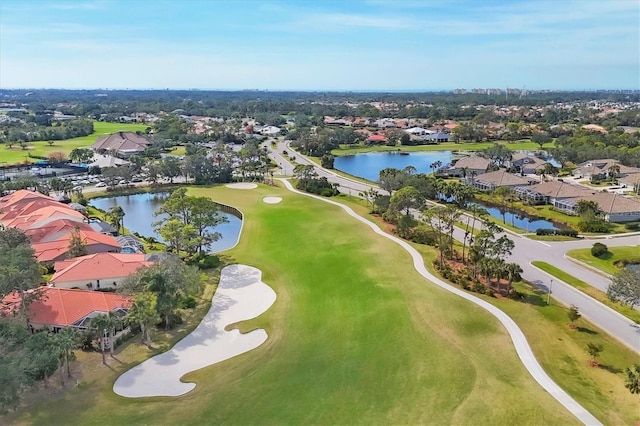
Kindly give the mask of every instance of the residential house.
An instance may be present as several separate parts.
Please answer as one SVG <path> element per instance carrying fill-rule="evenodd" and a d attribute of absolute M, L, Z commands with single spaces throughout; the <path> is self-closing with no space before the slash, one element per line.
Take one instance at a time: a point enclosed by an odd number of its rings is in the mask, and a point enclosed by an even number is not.
<path fill-rule="evenodd" d="M 365 140 L 366 144 L 375 145 L 383 144 L 387 143 L 388 139 L 388 138 L 383 135 L 378 134 L 374 134 L 370 136 Z"/>
<path fill-rule="evenodd" d="M 41 292 L 40 296 L 29 305 L 29 325 L 32 330 L 45 329 L 56 332 L 63 328 L 72 327 L 79 329 L 86 329 L 93 317 L 103 314 L 112 313 L 119 317 L 124 317 L 131 305 L 131 297 L 110 292 L 103 292 L 69 289 L 64 289 L 52 287 L 41 287 L 30 292 Z M 12 293 L 1 299 L 0 314 L 9 315 L 19 308 L 20 298 L 17 293 Z"/>
<path fill-rule="evenodd" d="M 434 142 L 449 142 L 451 138 L 449 134 L 439 131 L 435 133 L 427 134 L 424 138 L 424 140 Z"/>
<path fill-rule="evenodd" d="M 609 168 L 612 166 L 617 165 L 621 167 L 619 161 L 614 159 L 599 159 L 595 160 L 591 160 L 578 164 L 578 167 L 572 171 L 573 176 L 581 176 L 587 179 L 605 179 L 608 175 Z"/>
<path fill-rule="evenodd" d="M 486 173 L 487 169 L 492 164 L 492 160 L 483 157 L 475 156 L 470 156 L 468 157 L 463 157 L 457 160 L 455 164 L 446 171 L 450 176 L 460 176 L 473 174 L 478 175 Z"/>
<path fill-rule="evenodd" d="M 91 148 L 96 152 L 101 154 L 108 153 L 112 153 L 112 155 L 123 158 L 127 158 L 136 155 L 143 154 L 146 149 L 152 145 L 151 141 L 141 134 L 130 132 L 117 132 L 106 137 L 97 139 Z"/>
<path fill-rule="evenodd" d="M 54 267 L 55 272 L 49 281 L 58 288 L 66 288 L 97 289 L 115 288 L 122 283 L 125 278 L 134 273 L 139 269 L 154 264 L 147 260 L 145 254 L 105 253 L 103 252 L 55 262 Z"/>
<path fill-rule="evenodd" d="M 509 173 L 505 170 L 497 170 L 499 171 L 494 171 L 475 176 L 471 175 L 467 175 L 464 179 L 464 183 L 471 185 L 483 191 L 491 191 L 499 187 L 504 186 L 510 187 L 514 189 L 520 186 L 528 186 L 538 181 L 528 178 L 522 177 Z"/>
<path fill-rule="evenodd" d="M 567 214 L 576 214 L 576 210 L 580 200 L 595 201 L 604 215 L 604 219 L 609 222 L 627 222 L 640 220 L 640 201 L 614 193 L 598 191 L 578 185 L 566 183 L 563 181 L 551 181 L 541 183 L 528 187 L 528 191 L 517 190 L 521 197 L 532 201 L 537 201 L 552 205 L 555 208 Z"/>
<path fill-rule="evenodd" d="M 281 130 L 279 127 L 273 126 L 264 126 L 260 131 L 261 134 L 265 136 L 276 136 L 280 134 Z"/>
<path fill-rule="evenodd" d="M 506 167 L 515 169 L 516 173 L 527 174 L 535 174 L 540 172 L 544 168 L 547 163 L 546 161 L 534 156 L 522 153 L 517 153 L 512 156 L 512 158 L 505 163 Z"/>

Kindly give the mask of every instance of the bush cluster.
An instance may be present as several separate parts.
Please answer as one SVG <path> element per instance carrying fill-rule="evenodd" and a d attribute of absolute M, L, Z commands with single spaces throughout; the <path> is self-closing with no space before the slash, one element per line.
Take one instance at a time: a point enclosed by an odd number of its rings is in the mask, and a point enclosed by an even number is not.
<path fill-rule="evenodd" d="M 576 237 L 578 236 L 578 232 L 576 230 L 570 229 L 561 230 L 551 229 L 541 229 L 541 228 L 536 230 L 536 235 L 544 236 L 553 235 L 563 236 Z"/>
<path fill-rule="evenodd" d="M 609 253 L 608 251 L 608 247 L 604 244 L 597 242 L 599 243 L 595 243 L 591 249 L 591 253 L 594 257 L 598 257 L 599 258 L 604 256 Z"/>

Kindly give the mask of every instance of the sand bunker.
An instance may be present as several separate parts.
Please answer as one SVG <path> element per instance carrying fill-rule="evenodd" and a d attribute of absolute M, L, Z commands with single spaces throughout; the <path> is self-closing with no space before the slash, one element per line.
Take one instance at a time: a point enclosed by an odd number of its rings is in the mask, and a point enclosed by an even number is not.
<path fill-rule="evenodd" d="M 276 204 L 281 202 L 283 198 L 279 197 L 268 196 L 263 198 L 263 202 L 267 203 L 268 204 Z"/>
<path fill-rule="evenodd" d="M 232 265 L 224 268 L 221 273 L 220 283 L 212 301 L 211 308 L 195 330 L 175 345 L 171 350 L 147 360 L 124 373 L 116 381 L 113 388 L 116 394 L 126 397 L 181 396 L 195 388 L 196 384 L 180 382 L 180 378 L 190 372 L 218 363 L 256 348 L 266 341 L 268 336 L 264 329 L 258 329 L 242 335 L 237 329 L 225 331 L 226 326 L 233 323 L 254 318 L 265 312 L 276 301 L 276 294 L 270 287 L 261 281 L 261 270 L 245 265 Z"/>
<path fill-rule="evenodd" d="M 238 189 L 253 189 L 257 188 L 257 184 L 253 183 L 239 182 L 241 183 L 235 183 L 227 184 L 226 186 L 227 188 Z"/>

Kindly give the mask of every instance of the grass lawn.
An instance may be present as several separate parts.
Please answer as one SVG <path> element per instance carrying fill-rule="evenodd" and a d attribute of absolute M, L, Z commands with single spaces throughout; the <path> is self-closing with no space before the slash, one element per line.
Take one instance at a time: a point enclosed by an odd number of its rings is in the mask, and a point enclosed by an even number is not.
<path fill-rule="evenodd" d="M 525 301 L 519 302 L 473 294 L 499 307 L 511 316 L 523 330 L 536 356 L 548 374 L 580 403 L 606 424 L 637 424 L 640 419 L 637 396 L 632 395 L 624 386 L 624 369 L 640 361 L 638 355 L 609 335 L 585 319 L 577 320 L 577 330 L 568 328 L 567 308 L 555 303 L 546 306 L 546 293 L 524 283 L 515 283 L 516 290 L 526 295 Z M 594 368 L 588 365 L 589 356 L 586 350 L 586 345 L 591 342 L 602 344 L 605 349 L 600 359 L 602 368 Z M 416 244 L 411 244 L 423 255 L 427 269 L 438 275 L 432 265 L 438 254 L 432 247 Z M 348 204 L 359 213 L 382 226 L 384 224 L 377 218 L 367 214 L 367 208 L 361 200 L 349 200 Z M 640 318 L 639 313 L 623 305 L 609 301 L 603 293 L 599 292 L 608 302 L 610 306 L 635 316 L 637 322 Z"/>
<path fill-rule="evenodd" d="M 248 264 L 263 270 L 263 281 L 273 287 L 279 296 L 274 305 L 259 318 L 238 324 L 242 331 L 264 326 L 270 338 L 256 350 L 190 374 L 183 379 L 199 384 L 193 392 L 178 398 L 125 399 L 112 393 L 112 385 L 117 376 L 143 357 L 145 350 L 136 344 L 129 344 L 116 354 L 121 363 L 111 361 L 111 368 L 99 368 L 90 381 L 47 399 L 8 419 L 11 423 L 64 424 L 458 424 L 574 424 L 578 422 L 533 380 L 520 362 L 507 335 L 498 322 L 485 311 L 426 282 L 413 270 L 409 255 L 393 243 L 378 236 L 334 206 L 272 187 L 261 186 L 254 190 L 233 190 L 222 187 L 190 189 L 190 194 L 207 196 L 242 209 L 246 218 L 239 245 L 224 254 L 227 261 Z M 265 195 L 283 196 L 282 204 L 267 205 L 261 200 Z M 90 354 L 98 366 L 100 354 Z"/>
<path fill-rule="evenodd" d="M 404 151 L 409 152 L 432 151 L 443 151 L 447 150 L 458 151 L 479 151 L 487 148 L 493 146 L 494 142 L 468 143 L 443 142 L 438 144 L 409 146 L 383 146 L 343 145 L 338 149 L 331 150 L 334 156 L 346 155 L 350 155 L 358 153 L 373 152 Z M 520 140 L 515 142 L 511 142 L 499 141 L 494 143 L 502 144 L 513 150 L 525 150 L 536 151 L 540 149 L 539 145 L 528 140 Z M 543 149 L 555 147 L 553 143 L 543 144 Z"/>
<path fill-rule="evenodd" d="M 173 149 L 168 153 L 171 155 L 182 156 L 186 155 L 186 148 L 184 145 L 174 146 Z"/>
<path fill-rule="evenodd" d="M 631 246 L 609 247 L 608 250 L 610 252 L 601 258 L 593 256 L 590 248 L 582 249 L 577 249 L 569 251 L 565 254 L 573 258 L 596 268 L 608 274 L 614 275 L 621 270 L 614 263 L 621 260 L 640 259 L 640 245 L 638 246 Z"/>
<path fill-rule="evenodd" d="M 537 267 L 555 277 L 563 281 L 606 305 L 633 321 L 640 324 L 640 312 L 625 305 L 618 302 L 611 301 L 605 293 L 563 271 L 548 263 L 540 261 L 535 261 L 531 263 Z"/>
<path fill-rule="evenodd" d="M 16 144 L 10 150 L 6 145 L 0 148 L 0 158 L 9 165 L 19 163 L 23 163 L 27 162 L 31 163 L 39 161 L 41 159 L 28 157 L 28 155 L 45 157 L 52 152 L 64 152 L 67 156 L 75 148 L 82 148 L 91 146 L 96 140 L 96 139 L 118 131 L 143 131 L 149 126 L 144 124 L 118 123 L 113 123 L 94 121 L 94 133 L 87 136 L 64 140 L 56 141 L 50 147 L 46 141 L 42 141 L 32 142 L 28 144 L 29 149 L 23 151 L 20 146 Z"/>

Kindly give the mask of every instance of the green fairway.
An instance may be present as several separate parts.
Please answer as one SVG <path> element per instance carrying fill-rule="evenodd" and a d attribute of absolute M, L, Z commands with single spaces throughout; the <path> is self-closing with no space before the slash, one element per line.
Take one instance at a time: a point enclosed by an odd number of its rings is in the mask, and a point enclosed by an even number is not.
<path fill-rule="evenodd" d="M 99 138 L 120 131 L 144 131 L 149 126 L 145 124 L 113 123 L 94 121 L 94 133 L 90 135 L 66 140 L 56 141 L 51 146 L 45 141 L 29 142 L 28 149 L 24 150 L 16 143 L 11 149 L 5 145 L 0 147 L 0 159 L 8 165 L 19 163 L 32 163 L 41 160 L 35 157 L 47 157 L 49 153 L 56 152 L 64 152 L 67 156 L 75 148 L 82 148 L 89 147 Z"/>
<path fill-rule="evenodd" d="M 566 254 L 568 256 L 585 263 L 605 273 L 613 275 L 620 271 L 620 267 L 616 266 L 616 262 L 624 260 L 632 260 L 630 259 L 640 260 L 640 246 L 622 246 L 618 247 L 609 247 L 608 250 L 609 253 L 600 258 L 593 256 L 590 248 L 570 250 Z"/>
<path fill-rule="evenodd" d="M 262 186 L 255 190 L 233 190 L 222 187 L 189 189 L 191 195 L 206 195 L 241 209 L 246 217 L 239 245 L 226 253 L 227 261 L 248 264 L 263 270 L 263 280 L 279 294 L 274 306 L 259 318 L 239 324 L 242 331 L 264 326 L 270 336 L 266 343 L 254 351 L 187 375 L 184 380 L 197 382 L 196 390 L 180 398 L 124 399 L 112 393 L 113 380 L 144 352 L 137 344 L 129 344 L 115 356 L 119 359 L 89 382 L 32 407 L 17 420 L 42 424 L 469 424 L 576 424 L 576 420 L 535 382 L 519 361 L 507 334 L 493 317 L 480 308 L 428 283 L 414 271 L 409 256 L 400 247 L 380 237 L 336 207 L 277 188 Z M 282 196 L 283 202 L 273 205 L 261 201 L 265 195 Z M 91 353 L 98 365 L 100 355 Z"/>

